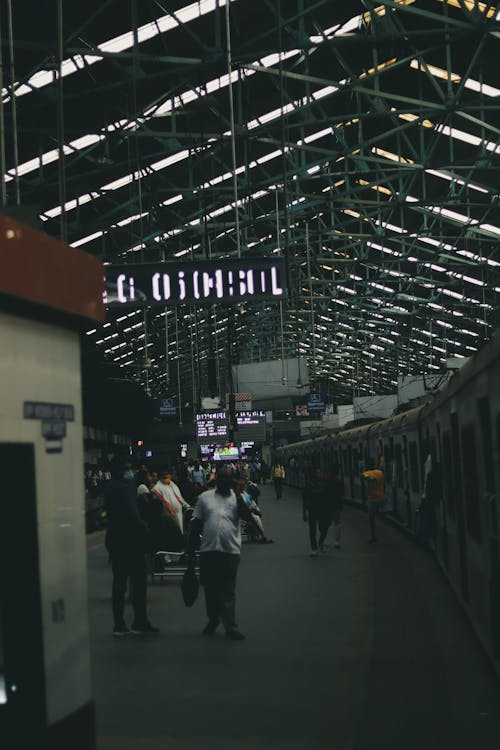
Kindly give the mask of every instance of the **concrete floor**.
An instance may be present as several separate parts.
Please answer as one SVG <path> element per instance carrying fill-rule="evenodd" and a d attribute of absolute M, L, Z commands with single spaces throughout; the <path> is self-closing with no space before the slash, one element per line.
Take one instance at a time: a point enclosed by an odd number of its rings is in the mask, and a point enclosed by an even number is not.
<path fill-rule="evenodd" d="M 302 522 L 299 492 L 285 487 L 284 500 L 275 502 L 272 486 L 265 486 L 261 494 L 266 532 L 276 540 L 275 545 L 244 545 L 237 589 L 238 622 L 248 641 L 228 643 L 221 634 L 210 640 L 199 635 L 206 621 L 202 594 L 192 609 L 184 607 L 177 582 L 159 582 L 149 588 L 150 618 L 161 630 L 160 636 L 113 639 L 110 603 L 111 573 L 100 534 L 89 536 L 89 579 L 92 664 L 98 728 L 98 750 L 225 750 L 231 748 L 272 750 L 435 750 L 497 750 L 500 746 L 500 684 L 432 557 L 392 528 L 380 523 L 379 543 L 369 546 L 367 517 L 356 509 L 346 509 L 342 548 L 310 559 L 306 524 Z"/>

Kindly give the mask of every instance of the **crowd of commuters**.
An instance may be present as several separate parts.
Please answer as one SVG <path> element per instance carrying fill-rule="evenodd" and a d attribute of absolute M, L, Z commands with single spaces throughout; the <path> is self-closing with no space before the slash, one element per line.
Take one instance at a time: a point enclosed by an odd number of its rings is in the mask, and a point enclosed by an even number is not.
<path fill-rule="evenodd" d="M 197 460 L 161 468 L 157 473 L 142 465 L 136 469 L 129 463 L 115 462 L 110 471 L 110 478 L 102 484 L 107 518 L 106 544 L 113 572 L 112 607 L 114 622 L 113 635 L 118 637 L 130 634 L 151 634 L 159 632 L 148 619 L 146 593 L 147 575 L 146 558 L 162 550 L 160 563 L 169 565 L 170 554 L 182 553 L 189 564 L 199 549 L 200 577 L 205 593 L 208 622 L 203 634 L 212 635 L 220 623 L 224 625 L 228 639 L 241 641 L 244 637 L 238 629 L 235 620 L 235 584 L 241 546 L 241 521 L 246 527 L 249 540 L 262 543 L 272 543 L 265 533 L 258 500 L 260 492 L 258 486 L 246 477 L 262 478 L 252 473 L 246 463 L 201 466 Z M 130 630 L 125 621 L 125 597 L 128 585 L 133 613 L 133 620 Z"/>
<path fill-rule="evenodd" d="M 260 491 L 256 481 L 273 480 L 277 500 L 281 499 L 286 468 L 277 462 L 263 475 L 261 463 L 251 468 L 247 462 L 202 465 L 195 460 L 163 467 L 156 473 L 144 464 L 135 469 L 130 463 L 114 462 L 107 479 L 102 478 L 107 521 L 106 542 L 113 574 L 112 593 L 113 635 L 158 633 L 147 615 L 147 554 L 164 564 L 171 562 L 169 555 L 181 555 L 189 566 L 199 554 L 200 581 L 204 589 L 208 621 L 203 631 L 204 636 L 213 635 L 221 623 L 225 629 L 227 639 L 244 640 L 236 623 L 235 606 L 235 588 L 241 548 L 241 525 L 245 527 L 249 541 L 272 543 L 265 533 L 259 501 Z M 309 529 L 310 556 L 315 557 L 328 550 L 326 542 L 330 527 L 335 526 L 334 548 L 341 546 L 341 521 L 344 498 L 343 485 L 338 465 L 333 465 L 327 473 L 313 466 L 305 479 L 302 495 L 302 516 Z M 383 462 L 377 464 L 362 473 L 367 489 L 371 543 L 376 541 L 376 515 L 385 500 Z M 128 585 L 133 613 L 131 629 L 125 622 L 125 597 Z"/>

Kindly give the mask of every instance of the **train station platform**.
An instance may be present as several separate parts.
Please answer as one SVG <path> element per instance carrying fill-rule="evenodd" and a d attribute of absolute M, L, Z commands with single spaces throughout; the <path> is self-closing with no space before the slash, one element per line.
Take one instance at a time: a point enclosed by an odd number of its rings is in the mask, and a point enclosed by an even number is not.
<path fill-rule="evenodd" d="M 388 525 L 379 523 L 377 544 L 369 544 L 367 515 L 354 508 L 346 508 L 341 549 L 332 548 L 317 558 L 310 558 L 307 525 L 302 522 L 300 492 L 286 487 L 282 501 L 275 501 L 272 485 L 262 487 L 261 502 L 266 533 L 277 541 L 273 545 L 244 544 L 237 588 L 237 618 L 246 642 L 228 642 L 221 633 L 210 639 L 200 635 L 206 621 L 202 591 L 193 608 L 184 607 L 178 583 L 158 582 L 148 588 L 151 622 L 162 629 L 160 635 L 112 638 L 111 579 L 102 533 L 88 536 L 89 586 L 93 684 L 97 712 L 98 750 L 339 750 L 497 750 L 500 746 L 500 682 L 432 555 Z"/>

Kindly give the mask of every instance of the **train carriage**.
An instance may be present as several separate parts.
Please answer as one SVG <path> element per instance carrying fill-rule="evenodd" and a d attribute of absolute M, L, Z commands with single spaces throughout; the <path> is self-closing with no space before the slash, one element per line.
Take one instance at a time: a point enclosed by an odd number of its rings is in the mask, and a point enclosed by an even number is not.
<path fill-rule="evenodd" d="M 384 420 L 337 430 L 318 437 L 278 448 L 278 459 L 287 466 L 288 483 L 303 486 L 308 473 L 316 466 L 327 472 L 337 463 L 344 482 L 345 499 L 362 507 L 366 504 L 365 487 L 360 473 L 372 462 L 377 462 L 383 457 L 387 501 L 386 514 L 391 520 L 431 549 L 466 611 L 481 642 L 500 673 L 500 548 L 498 532 L 500 506 L 500 332 L 453 376 L 445 388 L 422 404 Z"/>

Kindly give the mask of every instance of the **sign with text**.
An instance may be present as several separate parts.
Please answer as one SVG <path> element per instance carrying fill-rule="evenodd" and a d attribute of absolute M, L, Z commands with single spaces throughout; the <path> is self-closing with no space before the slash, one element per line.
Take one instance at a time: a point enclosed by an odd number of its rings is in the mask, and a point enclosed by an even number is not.
<path fill-rule="evenodd" d="M 264 411 L 247 411 L 243 412 L 238 412 L 236 416 L 237 424 L 237 436 L 239 441 L 265 441 L 266 435 L 266 417 Z"/>
<path fill-rule="evenodd" d="M 159 400 L 159 417 L 175 417 L 177 414 L 177 402 L 176 398 L 164 398 Z"/>
<path fill-rule="evenodd" d="M 219 302 L 245 302 L 260 299 L 281 299 L 286 296 L 285 283 L 285 270 L 283 258 L 238 258 L 214 260 L 177 261 L 173 262 L 118 265 L 106 265 L 106 305 L 116 307 L 144 305 L 212 304 Z"/>
<path fill-rule="evenodd" d="M 199 440 L 203 440 L 204 442 L 208 439 L 223 439 L 228 437 L 228 422 L 226 412 L 212 412 L 210 413 L 202 413 L 196 414 L 196 435 Z"/>
<path fill-rule="evenodd" d="M 75 417 L 75 412 L 73 404 L 63 404 L 44 402 L 37 402 L 25 401 L 23 404 L 23 415 L 24 419 L 43 420 L 74 421 Z"/>
<path fill-rule="evenodd" d="M 307 411 L 311 414 L 320 414 L 325 412 L 325 400 L 323 395 L 318 393 L 309 393 L 306 399 Z"/>

